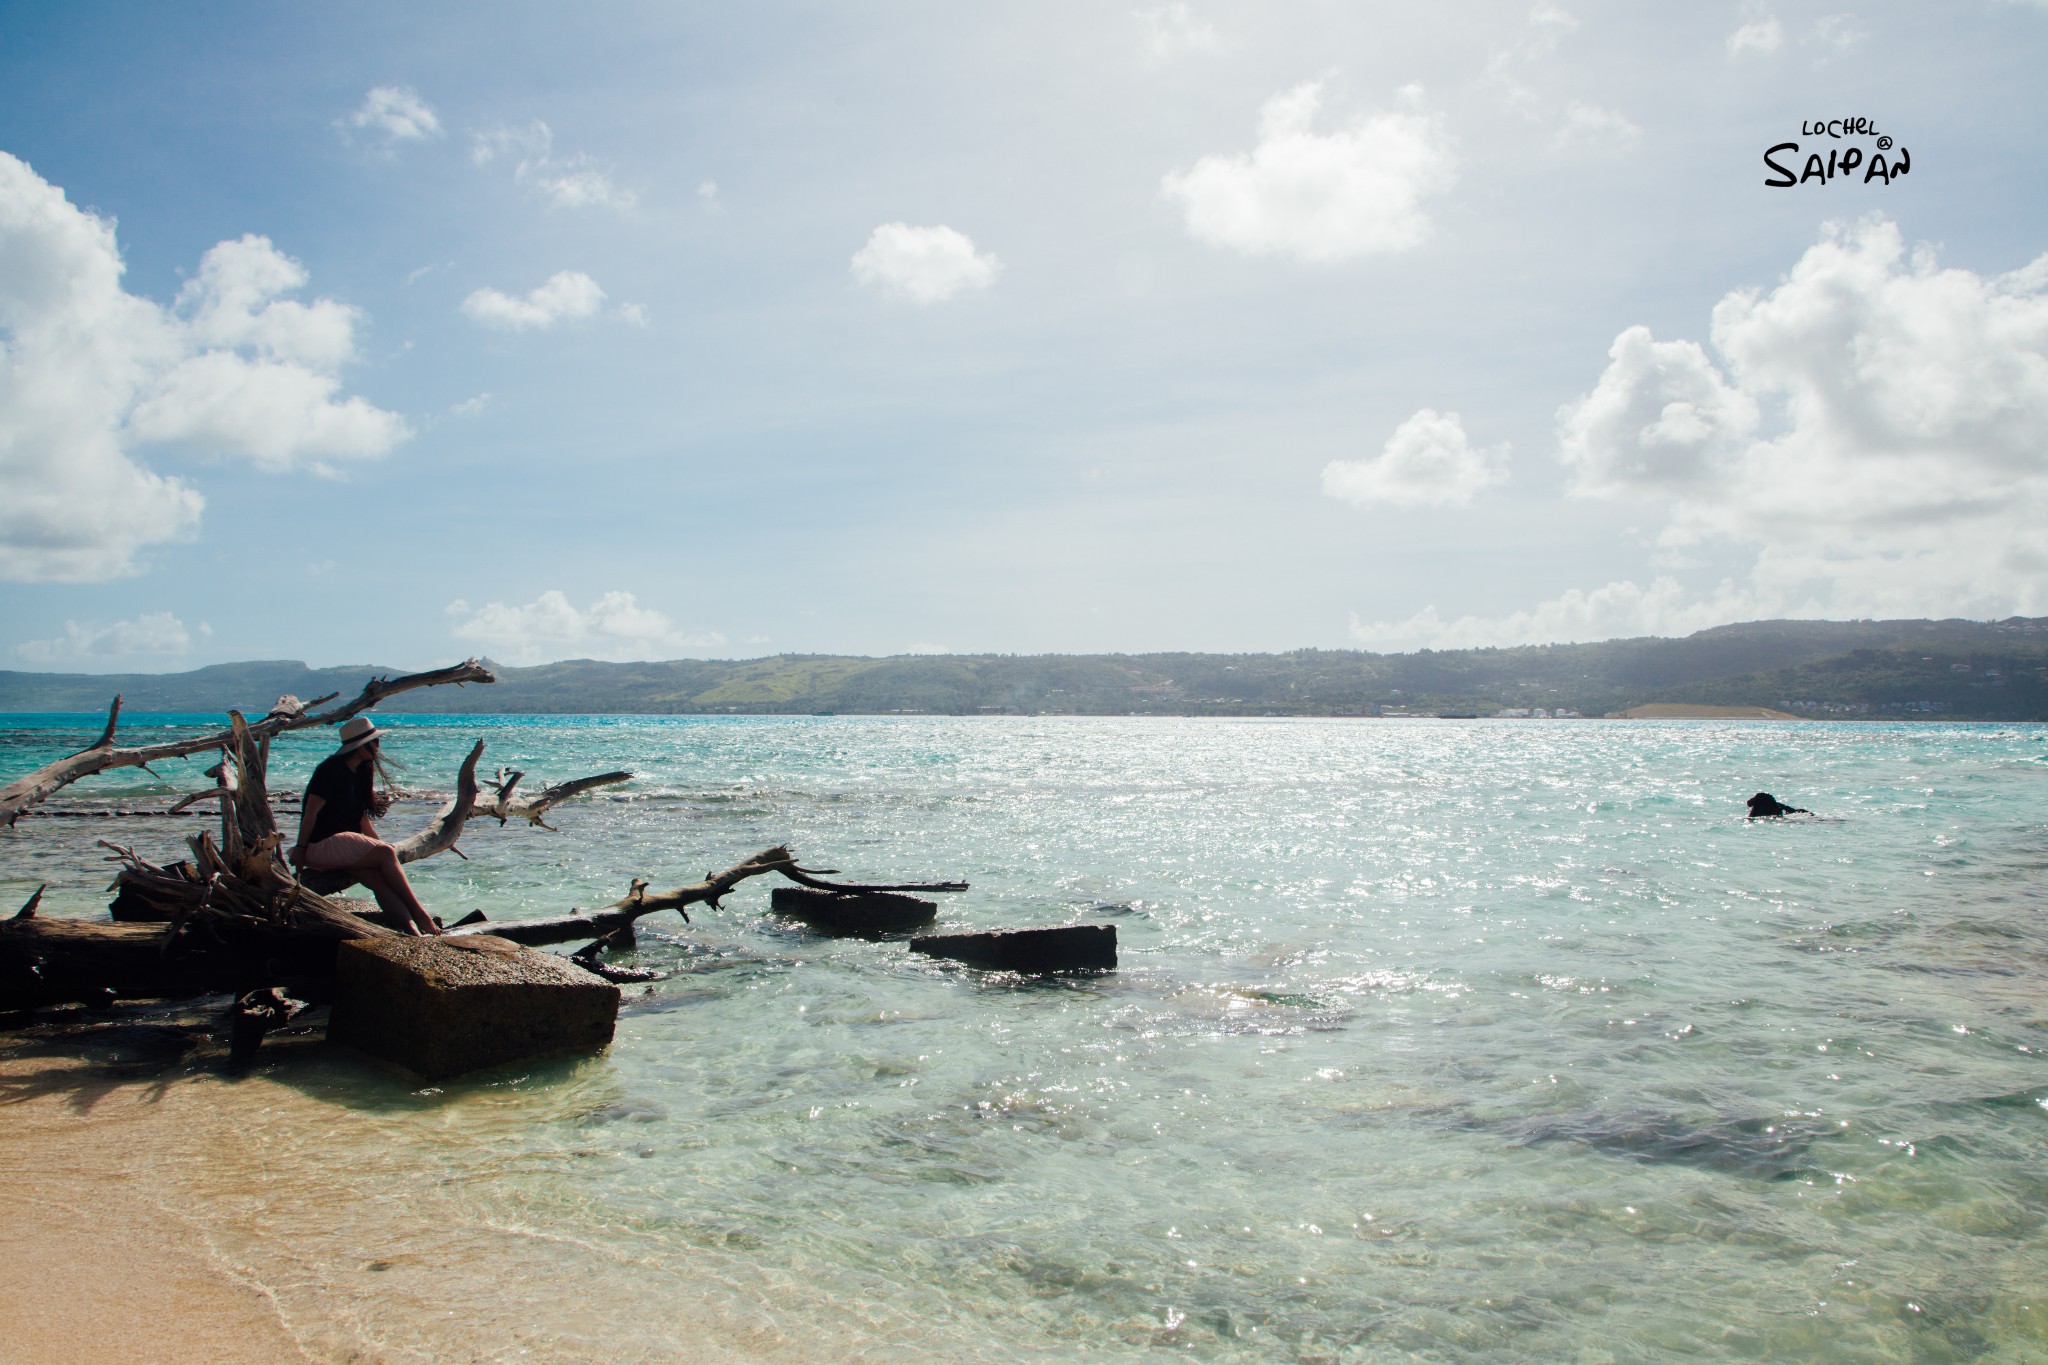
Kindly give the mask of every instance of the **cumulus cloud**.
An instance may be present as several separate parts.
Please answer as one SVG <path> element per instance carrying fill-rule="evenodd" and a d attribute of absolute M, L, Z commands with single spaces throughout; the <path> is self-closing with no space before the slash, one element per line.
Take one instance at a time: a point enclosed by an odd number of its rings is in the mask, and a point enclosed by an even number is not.
<path fill-rule="evenodd" d="M 531 664 L 577 657 L 621 661 L 649 660 L 725 644 L 725 637 L 717 633 L 690 633 L 679 630 L 666 614 L 639 605 L 631 592 L 616 591 L 603 594 L 586 611 L 575 608 L 560 590 L 547 590 L 525 606 L 491 602 L 475 609 L 461 599 L 449 604 L 446 613 L 457 621 L 452 631 L 455 638 L 480 644 L 493 656 L 514 664 Z"/>
<path fill-rule="evenodd" d="M 1775 289 L 1736 291 L 1715 305 L 1710 332 L 1714 355 L 1693 342 L 1657 342 L 1640 326 L 1621 333 L 1594 390 L 1559 413 L 1560 453 L 1582 495 L 1650 500 L 1663 508 L 1667 546 L 1721 539 L 1762 545 L 1775 575 L 1798 573 L 1833 586 L 1842 608 L 1918 602 L 1926 610 L 1991 614 L 2048 607 L 2048 546 L 2040 535 L 2048 499 L 2048 256 L 2004 277 L 1942 267 L 1929 247 L 1909 253 L 1896 225 L 1875 215 L 1855 224 L 1832 223 Z"/>
<path fill-rule="evenodd" d="M 502 160 L 512 163 L 515 181 L 531 189 L 556 206 L 565 209 L 602 208 L 622 212 L 632 209 L 638 201 L 635 193 L 616 184 L 610 172 L 583 152 L 560 158 L 553 153 L 553 132 L 545 122 L 537 120 L 524 129 L 503 128 L 472 134 L 472 161 L 481 168 Z"/>
<path fill-rule="evenodd" d="M 1795 603 L 1778 594 L 1758 595 L 1725 581 L 1709 596 L 1692 595 L 1670 577 L 1659 577 L 1646 588 L 1632 581 L 1616 581 L 1590 591 L 1573 589 L 1531 608 L 1496 617 L 1466 615 L 1446 621 L 1433 604 L 1405 620 L 1364 622 L 1354 613 L 1349 630 L 1354 641 L 1368 650 L 1391 651 L 1424 648 L 1450 649 L 1580 642 L 1647 636 L 1680 636 L 1735 620 L 1821 615 L 1816 603 Z"/>
<path fill-rule="evenodd" d="M 387 147 L 442 136 L 442 127 L 433 110 L 410 88 L 380 85 L 371 89 L 360 107 L 343 121 L 346 127 L 373 132 L 382 136 Z"/>
<path fill-rule="evenodd" d="M 1219 43 L 1215 28 L 1211 23 L 1198 17 L 1184 0 L 1175 1 L 1155 8 L 1133 12 L 1141 27 L 1140 52 L 1151 62 L 1162 63 L 1183 55 L 1217 50 Z"/>
<path fill-rule="evenodd" d="M 183 655 L 191 649 L 191 635 L 181 620 L 171 612 L 156 612 L 106 625 L 84 625 L 67 619 L 64 634 L 54 639 L 27 641 L 17 646 L 15 653 L 32 662 L 47 663 L 115 657 Z M 201 634 L 210 634 L 210 628 L 202 624 Z"/>
<path fill-rule="evenodd" d="M 1433 606 L 1403 621 L 1352 622 L 1354 638 L 1373 647 L 1450 646 L 1684 633 L 1729 621 L 1770 617 L 1995 617 L 2048 612 L 2048 254 L 2000 276 L 1942 266 L 1932 248 L 1909 249 L 1895 223 L 1874 216 L 1829 226 L 1774 288 L 1732 291 L 1713 308 L 1708 343 L 1658 340 L 1643 326 L 1621 332 L 1593 389 L 1558 411 L 1559 454 L 1578 496 L 1635 503 L 1660 519 L 1657 541 L 1667 553 L 1712 547 L 1755 555 L 1745 579 L 1727 579 L 1709 594 L 1689 593 L 1672 577 L 1577 590 L 1508 616 L 1443 618 Z"/>
<path fill-rule="evenodd" d="M 1477 493 L 1506 479 L 1506 447 L 1484 452 L 1471 446 L 1458 415 L 1423 408 L 1397 427 L 1380 454 L 1372 459 L 1331 461 L 1322 472 L 1323 493 L 1362 507 L 1381 502 L 1404 507 L 1468 505 Z"/>
<path fill-rule="evenodd" d="M 1784 33 L 1782 25 L 1776 17 L 1767 16 L 1742 25 L 1728 38 L 1726 46 L 1730 57 L 1739 57 L 1749 54 L 1769 55 L 1778 52 L 1783 45 Z"/>
<path fill-rule="evenodd" d="M 1000 274 L 1003 265 L 993 253 L 977 252 L 972 239 L 948 226 L 917 227 L 900 221 L 877 226 L 864 246 L 851 258 L 851 270 L 859 282 L 925 306 L 968 292 L 986 290 Z"/>
<path fill-rule="evenodd" d="M 171 308 L 128 293 L 120 285 L 124 267 L 112 222 L 82 211 L 20 160 L 0 152 L 0 487 L 0 577 L 20 581 L 94 581 L 133 572 L 139 551 L 192 534 L 204 501 L 189 484 L 151 472 L 137 458 L 138 446 L 175 441 L 207 454 L 244 456 L 264 468 L 280 469 L 383 456 L 409 433 L 403 420 L 356 397 L 338 401 L 339 369 L 354 356 L 358 311 L 328 299 L 305 303 L 281 297 L 305 286 L 305 271 L 263 237 L 249 236 L 213 247 Z"/>
<path fill-rule="evenodd" d="M 1455 178 L 1449 139 L 1437 118 L 1416 108 L 1367 114 L 1329 133 L 1318 134 L 1314 126 L 1323 84 L 1312 80 L 1271 98 L 1260 113 L 1258 145 L 1248 153 L 1206 155 L 1187 170 L 1167 173 L 1161 191 L 1181 207 L 1188 233 L 1206 244 L 1251 255 L 1284 255 L 1317 265 L 1410 250 L 1424 241 L 1432 225 L 1422 210 L 1423 200 L 1450 187 Z M 1420 88 L 1408 87 L 1402 94 L 1411 107 L 1420 103 Z"/>
<path fill-rule="evenodd" d="M 462 311 L 478 324 L 507 331 L 546 330 L 560 322 L 590 318 L 599 312 L 606 294 L 591 276 L 579 271 L 560 271 L 523 296 L 514 296 L 486 286 L 471 293 L 461 304 Z"/>

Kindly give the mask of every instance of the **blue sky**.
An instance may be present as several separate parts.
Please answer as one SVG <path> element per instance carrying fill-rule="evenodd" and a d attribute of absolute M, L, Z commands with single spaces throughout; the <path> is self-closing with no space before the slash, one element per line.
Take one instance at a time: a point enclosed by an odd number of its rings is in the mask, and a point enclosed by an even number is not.
<path fill-rule="evenodd" d="M 0 6 L 0 667 L 169 670 L 246 657 L 423 666 L 478 652 L 506 661 L 819 652 L 1405 648 L 1674 633 L 1751 617 L 2048 614 L 2048 233 L 2041 148 L 2048 4 L 1466 3 L 1136 4 Z M 1871 157 L 1880 133 L 1911 156 L 1909 174 L 1765 187 L 1767 146 Z M 1862 116 L 1875 134 L 1802 136 L 1802 122 Z"/>

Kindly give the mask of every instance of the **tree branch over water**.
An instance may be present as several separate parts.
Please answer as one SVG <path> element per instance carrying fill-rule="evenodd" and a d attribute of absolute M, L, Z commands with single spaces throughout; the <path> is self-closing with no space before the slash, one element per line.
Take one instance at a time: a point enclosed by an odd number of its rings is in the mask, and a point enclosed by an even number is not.
<path fill-rule="evenodd" d="M 98 773 L 125 767 L 147 768 L 148 763 L 215 750 L 228 751 L 236 741 L 235 726 L 206 736 L 129 749 L 113 747 L 122 698 L 117 695 L 110 706 L 107 722 L 99 738 L 88 747 L 0 788 L 0 818 L 10 829 L 23 811 L 73 782 Z M 495 682 L 495 676 L 474 657 L 456 666 L 394 678 L 373 678 L 353 701 L 326 711 L 311 713 L 310 706 L 332 698 L 321 698 L 309 704 L 284 696 L 264 719 L 246 727 L 252 740 L 263 743 L 284 732 L 340 723 L 399 693 L 439 685 Z"/>

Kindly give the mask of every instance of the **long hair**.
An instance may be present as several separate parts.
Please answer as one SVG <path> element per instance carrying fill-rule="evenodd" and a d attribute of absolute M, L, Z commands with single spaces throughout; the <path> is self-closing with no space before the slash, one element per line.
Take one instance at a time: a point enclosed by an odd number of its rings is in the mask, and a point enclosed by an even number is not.
<path fill-rule="evenodd" d="M 374 777 L 374 786 L 371 802 L 371 815 L 380 819 L 388 812 L 396 796 L 396 785 L 393 778 L 394 771 L 402 769 L 403 764 L 396 760 L 386 760 L 380 741 L 371 755 L 371 761 Z"/>

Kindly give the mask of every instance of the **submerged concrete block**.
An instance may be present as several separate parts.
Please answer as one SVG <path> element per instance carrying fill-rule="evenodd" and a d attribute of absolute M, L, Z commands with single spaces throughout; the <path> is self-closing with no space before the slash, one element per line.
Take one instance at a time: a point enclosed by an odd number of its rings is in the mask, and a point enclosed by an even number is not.
<path fill-rule="evenodd" d="M 1116 968 L 1116 927 L 1107 925 L 1086 925 L 1057 928 L 1016 930 L 974 934 L 940 935 L 913 938 L 909 946 L 913 951 L 989 969 L 1034 973 Z"/>
<path fill-rule="evenodd" d="M 771 894 L 772 911 L 798 918 L 817 932 L 847 936 L 874 935 L 905 932 L 933 922 L 936 915 L 936 902 L 899 893 L 877 892 L 850 894 L 799 887 L 776 887 Z"/>
<path fill-rule="evenodd" d="M 434 1081 L 489 1066 L 608 1044 L 614 1035 L 620 989 L 564 959 L 484 934 L 456 938 L 406 937 L 349 940 L 341 944 L 336 959 L 336 986 L 328 1037 Z"/>

